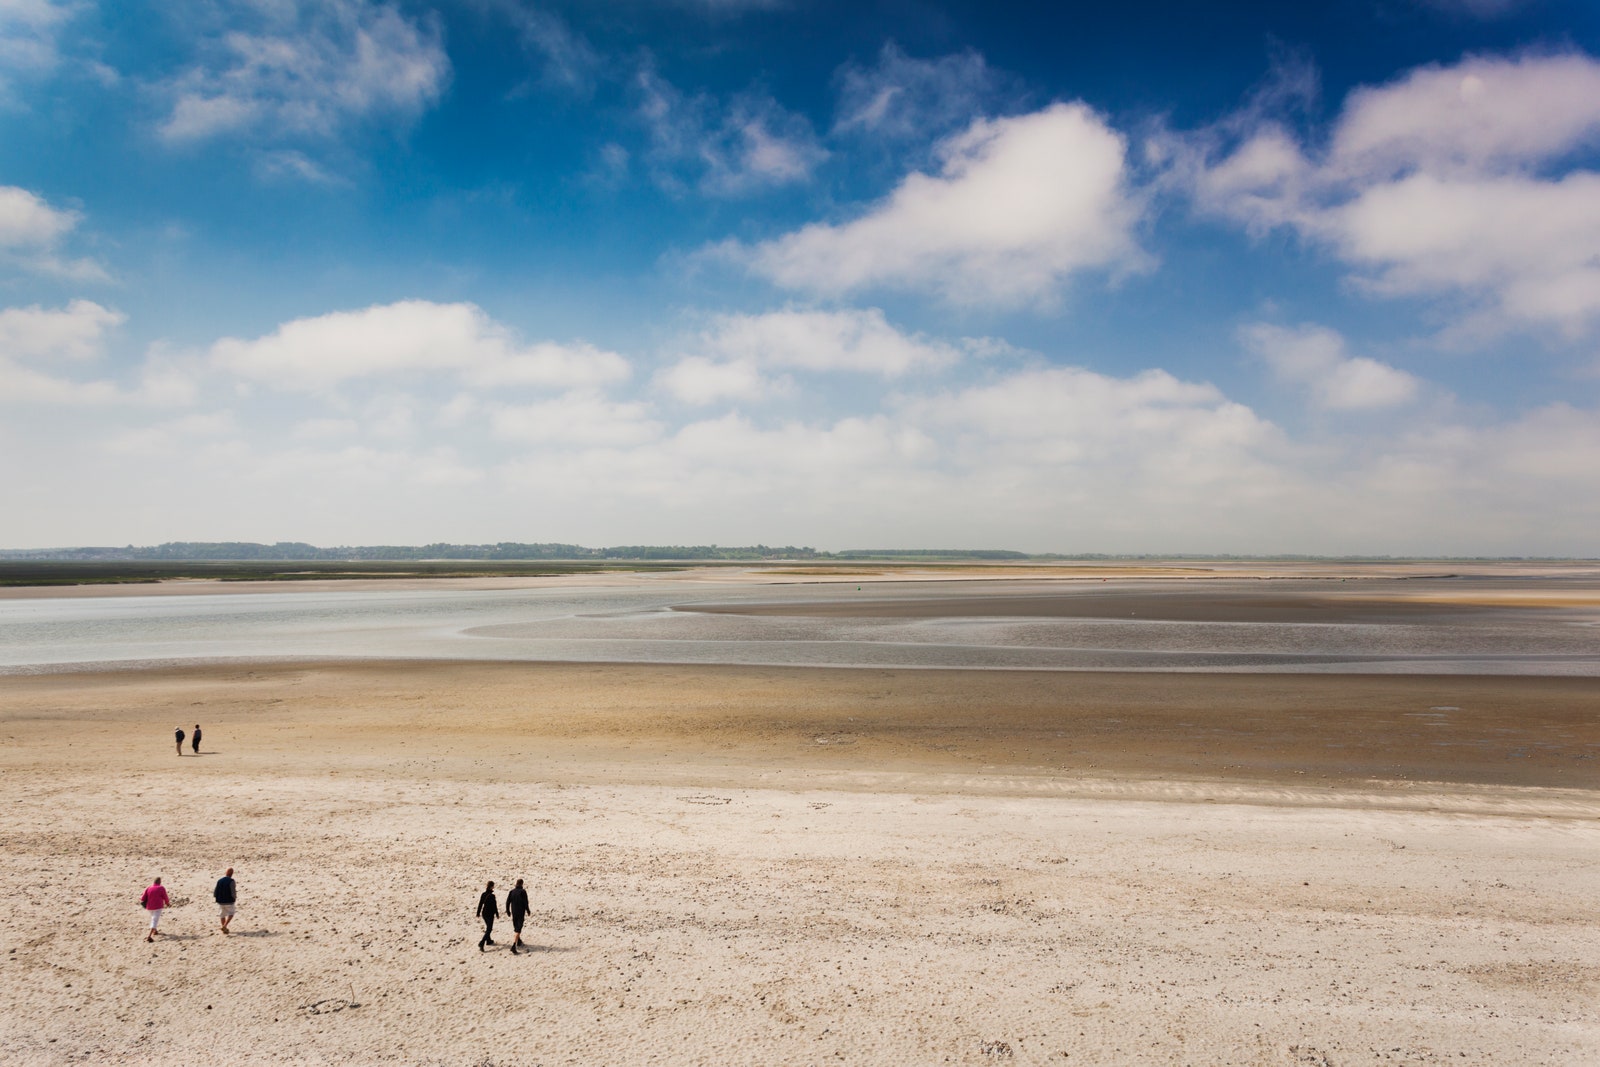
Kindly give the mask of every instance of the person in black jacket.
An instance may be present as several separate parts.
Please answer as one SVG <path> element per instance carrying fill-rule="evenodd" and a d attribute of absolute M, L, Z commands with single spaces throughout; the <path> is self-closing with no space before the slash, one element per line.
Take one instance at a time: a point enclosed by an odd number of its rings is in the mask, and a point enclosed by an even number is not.
<path fill-rule="evenodd" d="M 233 878 L 234 870 L 230 867 L 217 882 L 214 891 L 214 899 L 219 908 L 220 928 L 225 935 L 230 933 L 229 926 L 236 912 L 237 890 L 235 879 Z"/>
<path fill-rule="evenodd" d="M 192 750 L 195 755 L 199 755 L 199 747 L 201 742 L 202 734 L 200 725 L 196 724 L 193 731 L 192 738 Z"/>
<path fill-rule="evenodd" d="M 506 911 L 512 921 L 514 933 L 514 940 L 511 946 L 511 954 L 517 954 L 519 946 L 522 946 L 521 931 L 526 917 L 530 910 L 529 898 L 523 884 L 523 880 L 519 878 L 512 890 L 508 892 L 506 903 Z"/>
<path fill-rule="evenodd" d="M 485 932 L 478 945 L 480 952 L 484 951 L 485 944 L 495 944 L 492 938 L 492 929 L 495 919 L 499 917 L 500 913 L 494 892 L 494 882 L 490 880 L 477 905 L 476 916 L 482 919 L 485 925 Z"/>

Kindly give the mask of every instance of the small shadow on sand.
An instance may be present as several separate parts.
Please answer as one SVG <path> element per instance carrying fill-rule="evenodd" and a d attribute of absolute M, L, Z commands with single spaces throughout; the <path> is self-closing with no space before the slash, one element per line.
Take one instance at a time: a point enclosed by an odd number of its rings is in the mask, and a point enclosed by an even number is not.
<path fill-rule="evenodd" d="M 197 940 L 203 935 L 193 934 L 173 934 L 165 931 L 161 931 L 152 943 L 157 944 L 170 941 L 179 942 L 184 942 Z"/>
<path fill-rule="evenodd" d="M 241 930 L 239 931 L 233 931 L 226 936 L 232 937 L 263 938 L 281 936 L 281 932 L 277 931 L 261 930 Z"/>

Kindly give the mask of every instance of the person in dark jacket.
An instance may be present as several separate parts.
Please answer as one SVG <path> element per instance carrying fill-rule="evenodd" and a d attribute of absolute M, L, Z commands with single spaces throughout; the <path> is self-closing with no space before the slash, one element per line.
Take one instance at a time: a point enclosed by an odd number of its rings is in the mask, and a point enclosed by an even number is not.
<path fill-rule="evenodd" d="M 178 755 L 182 756 L 182 749 L 185 738 L 185 731 L 181 728 L 175 729 L 176 750 Z"/>
<path fill-rule="evenodd" d="M 192 752 L 198 756 L 202 735 L 200 724 L 196 724 L 193 731 L 192 738 Z"/>
<path fill-rule="evenodd" d="M 236 912 L 237 890 L 235 879 L 233 878 L 234 870 L 230 867 L 217 882 L 214 891 L 214 899 L 218 906 L 221 932 L 229 934 L 229 925 Z"/>
<path fill-rule="evenodd" d="M 518 878 L 512 890 L 508 892 L 505 909 L 513 924 L 514 938 L 511 948 L 512 954 L 517 954 L 519 946 L 523 945 L 521 931 L 526 917 L 530 910 L 529 899 L 522 880 Z"/>
<path fill-rule="evenodd" d="M 476 916 L 482 919 L 485 925 L 485 932 L 478 945 L 480 952 L 484 951 L 484 945 L 489 944 L 495 944 L 492 938 L 492 929 L 495 919 L 499 917 L 500 913 L 494 892 L 494 882 L 490 880 L 477 905 Z"/>

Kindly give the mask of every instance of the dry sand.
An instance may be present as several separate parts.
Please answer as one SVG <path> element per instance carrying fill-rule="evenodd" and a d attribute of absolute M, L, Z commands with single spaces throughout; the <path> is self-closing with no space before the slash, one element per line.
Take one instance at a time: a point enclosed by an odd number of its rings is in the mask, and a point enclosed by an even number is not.
<path fill-rule="evenodd" d="M 0 840 L 4 840 L 0 1060 L 24 1063 L 810 1064 L 815 1063 L 1600 1064 L 1600 867 L 1600 679 L 1116 675 L 456 663 L 309 665 L 0 678 Z M 518 876 L 531 887 L 530 954 L 477 950 L 473 907 L 487 877 L 503 891 Z M 175 896 L 157 944 L 145 945 L 137 894 L 159 873 Z M 210 885 L 231 864 L 242 893 L 232 936 L 217 932 Z M 171 731 L 205 725 L 204 756 L 174 755 Z"/>

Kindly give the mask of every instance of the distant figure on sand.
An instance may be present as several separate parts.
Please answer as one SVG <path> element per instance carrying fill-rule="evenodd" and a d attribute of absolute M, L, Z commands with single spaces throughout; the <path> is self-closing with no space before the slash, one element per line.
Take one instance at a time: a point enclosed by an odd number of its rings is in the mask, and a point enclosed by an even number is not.
<path fill-rule="evenodd" d="M 181 728 L 177 728 L 175 731 L 176 746 L 177 754 L 181 756 L 182 754 L 183 743 L 185 739 L 185 731 Z"/>
<path fill-rule="evenodd" d="M 492 928 L 495 920 L 500 913 L 494 892 L 494 882 L 490 880 L 477 905 L 476 916 L 482 919 L 485 925 L 485 932 L 478 945 L 480 952 L 484 951 L 485 944 L 495 944 L 492 938 Z"/>
<path fill-rule="evenodd" d="M 519 946 L 523 945 L 521 934 L 525 919 L 530 910 L 529 899 L 523 883 L 523 879 L 518 878 L 512 890 L 508 892 L 506 903 L 506 912 L 509 916 L 513 925 L 514 939 L 511 945 L 511 954 L 517 954 Z"/>
<path fill-rule="evenodd" d="M 233 877 L 234 871 L 230 866 L 216 884 L 214 891 L 214 898 L 219 908 L 220 928 L 225 935 L 229 933 L 229 925 L 236 912 L 236 904 L 237 888 Z"/>
<path fill-rule="evenodd" d="M 160 877 L 156 877 L 152 885 L 145 890 L 140 899 L 141 904 L 147 912 L 149 919 L 149 931 L 146 938 L 146 942 L 153 942 L 158 932 L 158 925 L 164 909 L 168 906 L 169 897 Z"/>
<path fill-rule="evenodd" d="M 192 738 L 192 749 L 194 754 L 198 755 L 202 736 L 200 724 L 196 724 L 193 731 Z"/>

